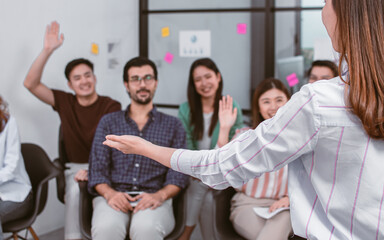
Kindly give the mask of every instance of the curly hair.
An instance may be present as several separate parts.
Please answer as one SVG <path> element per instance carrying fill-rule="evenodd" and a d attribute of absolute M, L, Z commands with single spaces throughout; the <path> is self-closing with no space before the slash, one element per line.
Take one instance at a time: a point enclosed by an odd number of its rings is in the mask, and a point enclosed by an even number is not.
<path fill-rule="evenodd" d="M 6 102 L 4 101 L 3 100 L 1 96 L 0 97 L 0 132 L 2 132 L 9 118 L 9 115 Z"/>

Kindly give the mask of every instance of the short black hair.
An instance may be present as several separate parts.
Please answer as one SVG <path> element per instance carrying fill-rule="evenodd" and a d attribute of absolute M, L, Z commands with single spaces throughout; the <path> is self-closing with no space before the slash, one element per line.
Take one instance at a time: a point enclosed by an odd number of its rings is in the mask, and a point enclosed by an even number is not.
<path fill-rule="evenodd" d="M 128 82 L 128 78 L 129 78 L 128 74 L 128 70 L 132 67 L 140 67 L 146 65 L 148 65 L 153 68 L 155 80 L 156 79 L 157 81 L 157 75 L 158 75 L 156 66 L 153 61 L 149 60 L 148 58 L 142 57 L 135 57 L 130 60 L 125 64 L 123 72 L 123 80 L 124 82 Z"/>
<path fill-rule="evenodd" d="M 65 71 L 65 75 L 68 81 L 70 80 L 69 77 L 70 74 L 73 69 L 77 66 L 81 64 L 84 64 L 90 67 L 93 73 L 94 68 L 93 67 L 93 63 L 91 62 L 87 59 L 82 58 L 78 58 L 71 61 L 66 65 Z"/>
<path fill-rule="evenodd" d="M 332 72 L 333 73 L 333 77 L 337 77 L 339 75 L 338 71 L 338 67 L 337 66 L 334 62 L 327 60 L 315 60 L 317 61 L 313 61 L 312 64 L 307 73 L 307 77 L 309 77 L 314 66 L 315 67 L 325 67 L 329 68 Z"/>

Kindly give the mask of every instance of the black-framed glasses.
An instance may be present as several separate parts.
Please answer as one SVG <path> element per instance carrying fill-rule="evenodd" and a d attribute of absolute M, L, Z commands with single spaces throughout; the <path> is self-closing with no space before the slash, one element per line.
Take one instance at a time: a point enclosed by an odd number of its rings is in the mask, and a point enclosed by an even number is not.
<path fill-rule="evenodd" d="M 129 80 L 130 83 L 134 85 L 140 85 L 143 80 L 144 82 L 144 84 L 147 85 L 152 84 L 154 82 L 155 78 L 153 75 L 149 74 L 146 75 L 142 77 L 136 76 L 132 76 Z"/>

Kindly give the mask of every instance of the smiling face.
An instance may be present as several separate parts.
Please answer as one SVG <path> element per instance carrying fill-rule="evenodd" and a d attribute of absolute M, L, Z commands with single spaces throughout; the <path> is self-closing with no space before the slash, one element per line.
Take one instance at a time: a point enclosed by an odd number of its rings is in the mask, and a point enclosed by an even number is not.
<path fill-rule="evenodd" d="M 144 81 L 144 77 L 145 78 L 149 76 L 154 76 L 154 71 L 150 65 L 146 65 L 139 67 L 130 67 L 128 70 L 128 82 L 124 82 L 127 91 L 132 101 L 139 104 L 144 105 L 151 103 L 155 93 L 157 86 L 157 82 L 154 78 L 150 81 Z M 136 81 L 137 79 L 141 79 L 141 81 Z"/>
<path fill-rule="evenodd" d="M 96 78 L 92 70 L 88 65 L 84 64 L 80 64 L 75 67 L 72 70 L 69 75 L 69 78 L 68 85 L 75 93 L 78 97 L 90 97 L 97 93 L 95 91 Z"/>
<path fill-rule="evenodd" d="M 335 51 L 339 52 L 339 47 L 337 41 L 338 41 L 337 34 L 337 17 L 334 9 L 332 4 L 332 0 L 325 0 L 325 5 L 322 10 L 322 20 L 325 27 L 329 36 L 331 39 L 333 47 Z"/>
<path fill-rule="evenodd" d="M 196 91 L 201 97 L 202 98 L 210 99 L 211 98 L 215 98 L 217 90 L 218 90 L 220 81 L 221 81 L 221 77 L 220 73 L 216 73 L 212 70 L 204 66 L 199 66 L 194 69 L 193 74 L 193 79 Z"/>
<path fill-rule="evenodd" d="M 258 101 L 259 107 L 259 111 L 262 116 L 265 120 L 273 117 L 276 113 L 279 108 L 285 104 L 288 100 L 287 96 L 281 90 L 274 88 L 263 93 L 260 97 Z"/>

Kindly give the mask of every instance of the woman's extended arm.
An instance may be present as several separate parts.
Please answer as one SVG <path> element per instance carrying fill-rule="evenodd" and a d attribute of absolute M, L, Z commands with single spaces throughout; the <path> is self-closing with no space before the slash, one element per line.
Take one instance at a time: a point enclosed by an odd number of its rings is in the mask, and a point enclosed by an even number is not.
<path fill-rule="evenodd" d="M 315 95 L 310 86 L 306 86 L 289 101 L 285 106 L 281 107 L 274 117 L 262 123 L 254 130 L 250 130 L 244 133 L 220 149 L 196 151 L 186 150 L 178 150 L 157 146 L 138 137 L 132 136 L 108 136 L 104 144 L 117 149 L 127 154 L 139 154 L 150 158 L 168 167 L 172 167 L 175 170 L 192 176 L 201 179 L 203 183 L 215 188 L 220 189 L 230 186 L 240 187 L 249 180 L 259 176 L 264 172 L 275 171 L 304 154 L 311 152 L 316 144 L 320 126 L 315 110 L 313 98 Z"/>
<path fill-rule="evenodd" d="M 112 135 L 108 135 L 105 140 L 103 144 L 116 149 L 126 154 L 135 154 L 142 155 L 149 158 L 153 159 L 166 166 L 170 168 L 171 167 L 170 162 L 172 155 L 176 150 L 171 148 L 163 147 L 153 144 L 139 137 L 135 136 L 126 135 L 120 136 Z"/>

